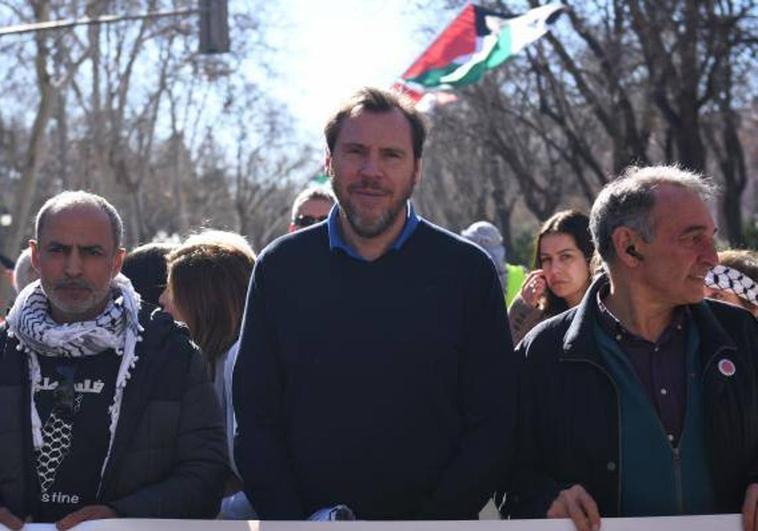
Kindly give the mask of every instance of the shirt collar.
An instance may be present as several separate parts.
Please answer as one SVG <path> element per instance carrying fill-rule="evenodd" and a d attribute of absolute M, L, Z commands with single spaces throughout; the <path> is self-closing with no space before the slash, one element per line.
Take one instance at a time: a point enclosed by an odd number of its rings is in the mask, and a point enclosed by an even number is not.
<path fill-rule="evenodd" d="M 650 344 L 650 342 L 628 330 L 621 322 L 607 307 L 602 300 L 610 291 L 610 283 L 604 283 L 598 291 L 596 299 L 598 310 L 599 323 L 602 329 L 620 342 L 630 342 L 635 343 Z M 675 332 L 682 332 L 689 317 L 689 308 L 686 306 L 679 306 L 674 309 L 671 321 L 664 331 L 655 343 L 659 345 L 667 343 L 671 338 Z"/>
<path fill-rule="evenodd" d="M 331 252 L 339 249 L 343 251 L 351 257 L 359 260 L 366 261 L 342 236 L 339 224 L 339 205 L 335 204 L 330 211 L 327 222 L 327 229 L 329 241 L 329 245 Z M 405 211 L 406 215 L 403 229 L 391 246 L 389 250 L 398 251 L 403 246 L 417 228 L 420 220 L 411 202 L 407 200 Z"/>

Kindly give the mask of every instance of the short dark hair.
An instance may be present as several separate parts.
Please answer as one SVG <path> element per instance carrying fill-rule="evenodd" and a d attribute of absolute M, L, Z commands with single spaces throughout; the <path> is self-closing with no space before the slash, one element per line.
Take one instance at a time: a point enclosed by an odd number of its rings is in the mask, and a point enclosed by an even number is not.
<path fill-rule="evenodd" d="M 421 158 L 427 134 L 427 126 L 425 116 L 416 109 L 413 102 L 405 95 L 395 92 L 369 87 L 364 87 L 358 91 L 334 113 L 327 123 L 324 129 L 325 138 L 329 152 L 333 152 L 342 125 L 347 118 L 361 111 L 366 111 L 376 113 L 387 113 L 397 108 L 408 120 L 411 130 L 413 152 L 416 159 Z"/>
<path fill-rule="evenodd" d="M 120 248 L 123 237 L 123 223 L 121 218 L 114 206 L 103 197 L 86 191 L 76 190 L 78 191 L 64 191 L 52 197 L 46 201 L 37 214 L 35 225 L 35 238 L 39 241 L 45 225 L 50 214 L 72 207 L 79 206 L 91 206 L 102 210 L 108 217 L 110 221 L 114 245 L 114 252 Z"/>
<path fill-rule="evenodd" d="M 589 228 L 589 219 L 587 215 L 575 210 L 564 210 L 556 213 L 543 223 L 535 240 L 534 251 L 532 262 L 533 269 L 541 269 L 540 256 L 540 246 L 542 237 L 549 234 L 567 234 L 573 238 L 577 246 L 582 253 L 589 269 L 595 249 Z M 546 298 L 543 309 L 547 315 L 555 315 L 569 308 L 563 299 L 557 296 L 548 289 L 546 293 Z"/>
<path fill-rule="evenodd" d="M 130 279 L 134 288 L 140 295 L 142 299 L 154 305 L 159 305 L 159 299 L 167 284 L 167 263 L 166 256 L 178 245 L 167 243 L 148 243 L 135 248 L 125 256 L 121 272 Z"/>

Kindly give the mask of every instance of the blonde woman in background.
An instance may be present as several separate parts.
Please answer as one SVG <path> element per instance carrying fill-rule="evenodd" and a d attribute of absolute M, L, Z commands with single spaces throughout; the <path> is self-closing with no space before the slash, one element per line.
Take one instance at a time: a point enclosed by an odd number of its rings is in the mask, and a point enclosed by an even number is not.
<path fill-rule="evenodd" d="M 221 518 L 230 519 L 255 519 L 255 513 L 241 489 L 241 484 L 233 458 L 233 446 L 235 423 L 231 397 L 232 373 L 237 353 L 239 332 L 246 299 L 247 288 L 255 260 L 255 254 L 245 239 L 236 233 L 210 230 L 192 236 L 167 256 L 168 272 L 167 286 L 160 300 L 165 310 L 172 314 L 175 319 L 186 323 L 192 338 L 203 351 L 220 402 L 224 410 L 231 469 L 235 473 L 228 485 L 227 496 L 222 503 Z"/>

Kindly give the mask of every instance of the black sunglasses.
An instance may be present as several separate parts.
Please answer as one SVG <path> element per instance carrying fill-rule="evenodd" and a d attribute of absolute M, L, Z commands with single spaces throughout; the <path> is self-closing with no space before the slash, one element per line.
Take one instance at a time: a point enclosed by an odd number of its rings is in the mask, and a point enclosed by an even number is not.
<path fill-rule="evenodd" d="M 295 218 L 294 223 L 297 226 L 302 228 L 307 227 L 325 220 L 327 216 L 316 217 L 307 215 L 300 215 Z"/>

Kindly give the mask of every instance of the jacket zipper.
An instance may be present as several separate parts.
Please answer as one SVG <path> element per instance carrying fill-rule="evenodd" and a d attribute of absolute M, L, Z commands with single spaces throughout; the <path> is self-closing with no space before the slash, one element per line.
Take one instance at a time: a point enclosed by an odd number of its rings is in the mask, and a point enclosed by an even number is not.
<path fill-rule="evenodd" d="M 674 472 L 677 506 L 679 514 L 685 514 L 682 474 L 682 465 L 681 452 L 680 448 L 685 434 L 684 430 L 680 435 L 678 443 L 676 447 L 671 444 L 672 452 L 672 463 Z M 719 355 L 721 351 L 727 349 L 727 347 L 719 347 L 710 357 L 703 368 L 701 376 L 701 383 L 704 384 L 705 376 L 707 368 L 711 365 L 712 361 Z M 665 438 L 669 436 L 668 435 L 659 417 L 658 423 Z M 685 409 L 685 422 L 687 413 Z M 687 378 L 690 378 L 688 373 Z"/>
<path fill-rule="evenodd" d="M 685 514 L 682 474 L 682 466 L 680 446 L 685 433 L 681 432 L 677 447 L 672 446 L 672 463 L 674 470 L 677 505 L 679 514 Z M 724 350 L 729 350 L 728 347 L 721 346 L 711 355 L 702 370 L 701 379 L 701 383 L 704 384 L 707 370 L 719 354 Z M 669 437 L 668 436 L 662 423 L 659 417 L 658 423 L 665 438 Z M 685 410 L 685 416 L 687 414 Z"/>
<path fill-rule="evenodd" d="M 674 473 L 677 507 L 679 514 L 684 514 L 683 488 L 681 462 L 681 455 L 680 446 L 685 435 L 684 426 L 677 442 L 676 448 L 669 439 L 660 417 L 657 417 L 658 425 L 660 427 L 661 433 L 671 449 L 672 453 L 672 464 Z M 685 404 L 685 417 L 684 421 L 686 422 L 687 409 Z"/>
<path fill-rule="evenodd" d="M 617 479 L 617 514 L 621 515 L 622 484 L 621 480 L 622 475 L 622 448 L 621 443 L 622 439 L 621 410 L 618 387 L 615 382 L 606 369 L 596 362 L 586 359 L 573 359 L 559 358 L 560 362 L 572 362 L 587 363 L 593 366 L 603 373 L 611 384 L 616 394 L 617 415 L 618 429 L 618 461 L 616 465 L 618 474 Z M 673 459 L 677 489 L 677 499 L 680 513 L 684 513 L 682 488 L 681 465 L 681 455 L 678 447 L 672 447 Z M 711 355 L 702 370 L 701 381 L 704 382 L 707 370 L 719 354 L 724 350 L 731 350 L 727 347 L 721 346 Z M 665 438 L 667 435 L 659 418 L 659 423 Z"/>
<path fill-rule="evenodd" d="M 679 514 L 684 514 L 683 486 L 682 483 L 681 458 L 680 451 L 678 447 L 673 448 L 673 460 L 675 480 L 677 501 L 678 510 Z"/>
<path fill-rule="evenodd" d="M 619 391 L 617 385 L 606 369 L 599 364 L 593 361 L 585 359 L 579 359 L 575 360 L 562 358 L 558 361 L 565 362 L 572 362 L 587 363 L 593 366 L 603 373 L 611 384 L 614 390 L 616 396 L 617 416 L 618 429 L 617 430 L 617 439 L 618 451 L 616 467 L 617 475 L 617 497 L 616 501 L 617 509 L 617 515 L 621 517 L 622 482 L 621 483 L 622 473 L 622 443 L 621 407 L 619 399 Z"/>

